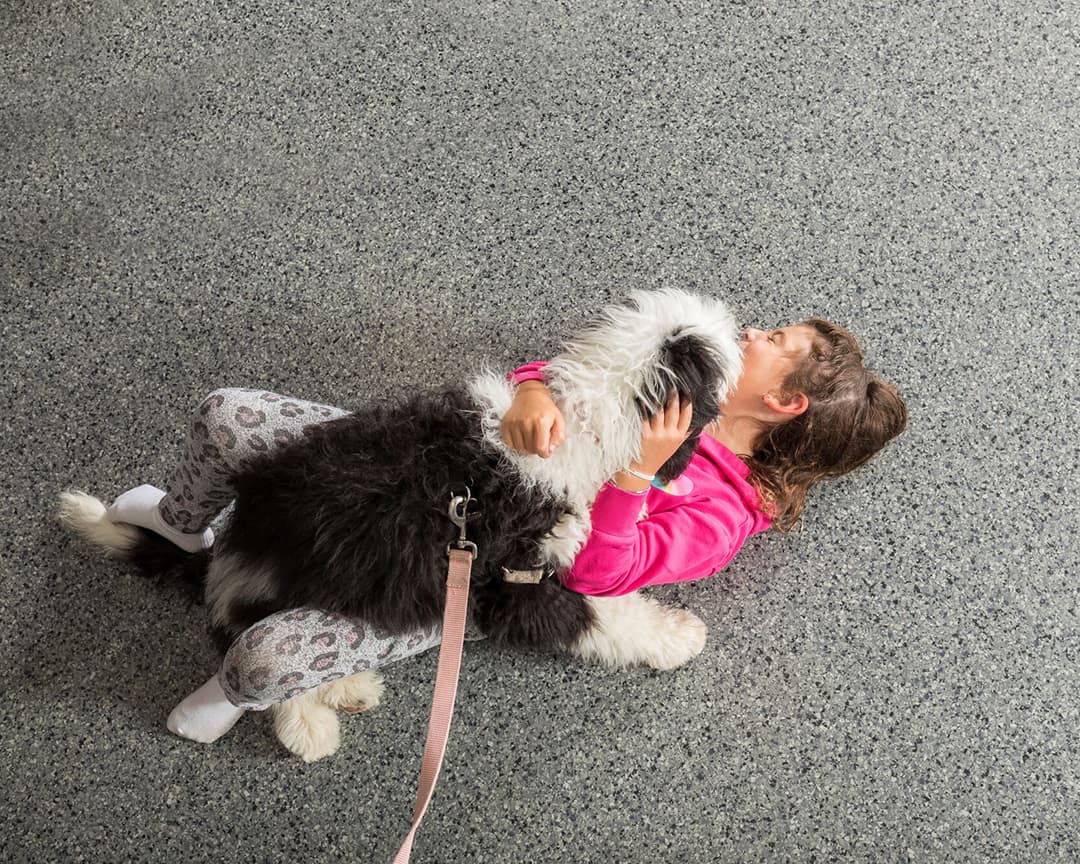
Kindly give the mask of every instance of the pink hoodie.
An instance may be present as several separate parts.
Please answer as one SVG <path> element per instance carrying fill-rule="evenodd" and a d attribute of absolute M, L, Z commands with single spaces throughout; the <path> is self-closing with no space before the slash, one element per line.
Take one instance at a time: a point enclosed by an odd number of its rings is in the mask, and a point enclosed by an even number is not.
<path fill-rule="evenodd" d="M 600 491 L 591 509 L 592 531 L 571 567 L 561 575 L 566 588 L 585 594 L 603 596 L 624 595 L 645 586 L 706 578 L 726 566 L 749 537 L 770 527 L 771 519 L 761 510 L 758 492 L 746 481 L 750 470 L 732 451 L 712 437 L 702 433 L 699 447 L 684 473 L 663 488 L 655 484 L 644 495 L 631 493 L 608 484 Z M 542 362 L 517 368 L 509 377 L 516 384 L 526 380 L 542 380 Z"/>

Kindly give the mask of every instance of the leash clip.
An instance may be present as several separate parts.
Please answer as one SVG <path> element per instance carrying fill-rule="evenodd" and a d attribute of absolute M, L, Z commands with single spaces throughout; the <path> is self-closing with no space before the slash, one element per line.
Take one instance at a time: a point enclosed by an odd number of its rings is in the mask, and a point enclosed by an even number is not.
<path fill-rule="evenodd" d="M 448 511 L 450 520 L 458 527 L 459 535 L 457 539 L 448 544 L 447 551 L 448 556 L 452 548 L 469 552 L 474 560 L 478 553 L 477 547 L 474 543 L 466 539 L 466 527 L 469 516 L 476 515 L 475 510 L 471 515 L 469 511 L 469 505 L 475 502 L 468 487 L 465 487 L 465 495 L 452 495 Z"/>

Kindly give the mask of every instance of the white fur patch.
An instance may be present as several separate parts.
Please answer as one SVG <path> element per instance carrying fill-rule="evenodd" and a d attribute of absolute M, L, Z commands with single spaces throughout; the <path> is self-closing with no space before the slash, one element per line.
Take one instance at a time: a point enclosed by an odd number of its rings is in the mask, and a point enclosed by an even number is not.
<path fill-rule="evenodd" d="M 541 545 L 541 551 L 544 559 L 552 562 L 561 567 L 569 567 L 587 538 L 591 524 L 589 518 L 584 518 L 575 513 L 567 513 L 561 517 Z"/>
<path fill-rule="evenodd" d="M 139 533 L 135 527 L 122 523 L 115 523 L 108 520 L 106 515 L 107 509 L 100 500 L 84 492 L 72 490 L 59 495 L 58 518 L 65 527 L 103 550 L 110 555 L 122 557 L 137 544 Z"/>

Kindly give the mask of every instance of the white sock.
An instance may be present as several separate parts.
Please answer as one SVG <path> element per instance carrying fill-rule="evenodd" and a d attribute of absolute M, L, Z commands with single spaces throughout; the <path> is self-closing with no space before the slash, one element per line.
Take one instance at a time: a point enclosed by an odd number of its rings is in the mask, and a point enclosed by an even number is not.
<path fill-rule="evenodd" d="M 228 732 L 247 710 L 229 703 L 215 673 L 204 685 L 187 697 L 173 709 L 167 720 L 167 728 L 176 735 L 201 743 L 212 743 Z"/>
<path fill-rule="evenodd" d="M 105 512 L 108 521 L 125 523 L 147 528 L 188 552 L 194 553 L 209 548 L 213 542 L 213 532 L 208 528 L 199 534 L 185 533 L 165 523 L 157 507 L 165 495 L 164 491 L 150 485 L 141 485 L 120 495 Z"/>

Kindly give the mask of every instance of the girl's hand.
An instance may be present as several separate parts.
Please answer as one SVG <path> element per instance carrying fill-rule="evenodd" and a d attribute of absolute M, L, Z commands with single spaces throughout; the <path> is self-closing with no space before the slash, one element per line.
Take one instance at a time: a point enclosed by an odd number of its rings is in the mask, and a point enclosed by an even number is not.
<path fill-rule="evenodd" d="M 628 467 L 646 474 L 656 474 L 659 470 L 678 449 L 688 436 L 692 417 L 692 403 L 688 400 L 681 400 L 677 392 L 672 391 L 666 406 L 654 415 L 642 421 L 641 455 L 639 460 Z"/>
<path fill-rule="evenodd" d="M 565 428 L 563 416 L 554 402 L 546 385 L 539 381 L 525 381 L 517 387 L 512 405 L 502 419 L 501 436 L 505 444 L 520 453 L 549 457 L 556 447 L 562 444 L 565 436 Z"/>

